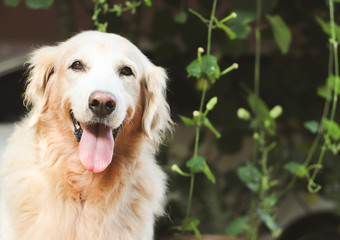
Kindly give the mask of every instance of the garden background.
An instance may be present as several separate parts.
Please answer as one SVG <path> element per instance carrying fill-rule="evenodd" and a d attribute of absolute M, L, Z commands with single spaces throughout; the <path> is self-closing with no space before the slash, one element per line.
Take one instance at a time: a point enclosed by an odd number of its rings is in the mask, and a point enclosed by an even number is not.
<path fill-rule="evenodd" d="M 242 237 L 246 239 L 340 239 L 339 226 L 340 181 L 339 142 L 340 138 L 339 117 L 336 110 L 339 85 L 337 51 L 337 40 L 340 36 L 339 1 L 277 0 L 161 0 L 130 1 L 82 0 L 5 0 L 0 5 L 0 150 L 0 155 L 5 139 L 12 131 L 12 123 L 25 113 L 21 97 L 24 87 L 23 65 L 29 51 L 43 45 L 61 41 L 79 31 L 93 29 L 116 33 L 129 39 L 136 45 L 156 64 L 166 68 L 169 77 L 168 98 L 173 118 L 177 124 L 173 135 L 168 138 L 158 155 L 158 160 L 169 177 L 169 183 L 167 215 L 158 222 L 156 228 L 156 239 L 163 239 L 176 234 L 216 234 Z"/>

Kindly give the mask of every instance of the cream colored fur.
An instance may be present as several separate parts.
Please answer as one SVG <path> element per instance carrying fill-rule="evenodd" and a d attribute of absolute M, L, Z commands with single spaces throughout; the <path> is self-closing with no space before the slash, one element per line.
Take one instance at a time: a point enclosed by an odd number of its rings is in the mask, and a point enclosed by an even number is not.
<path fill-rule="evenodd" d="M 90 31 L 81 33 L 61 44 L 36 50 L 32 55 L 28 65 L 30 73 L 25 94 L 25 103 L 32 111 L 17 125 L 13 134 L 10 138 L 1 160 L 0 240 L 148 240 L 153 239 L 153 230 L 156 217 L 163 213 L 166 176 L 155 162 L 154 155 L 166 132 L 171 126 L 168 105 L 165 100 L 166 82 L 166 75 L 163 69 L 155 66 L 131 43 L 118 35 Z M 123 124 L 116 138 L 113 160 L 110 166 L 104 172 L 95 174 L 86 170 L 81 164 L 78 155 L 78 144 L 73 134 L 73 126 L 68 112 L 71 107 L 80 123 L 90 121 L 91 114 L 86 107 L 89 94 L 96 90 L 105 90 L 117 95 L 117 110 L 106 123 L 113 128 Z M 87 68 L 84 72 L 71 71 L 70 66 L 74 60 L 83 60 Z M 128 65 L 133 69 L 134 75 L 130 77 L 121 76 L 118 72 L 122 65 Z"/>

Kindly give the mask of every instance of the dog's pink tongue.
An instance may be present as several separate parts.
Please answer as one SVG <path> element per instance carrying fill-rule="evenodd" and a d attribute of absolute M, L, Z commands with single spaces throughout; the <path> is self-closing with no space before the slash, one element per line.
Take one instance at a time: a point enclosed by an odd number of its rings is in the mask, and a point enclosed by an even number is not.
<path fill-rule="evenodd" d="M 92 125 L 83 126 L 83 133 L 79 145 L 79 156 L 82 163 L 84 167 L 88 170 L 92 172 L 97 173 L 104 171 L 112 161 L 113 152 L 114 148 L 114 141 L 112 131 L 113 130 L 109 128 L 102 124 L 98 124 Z"/>

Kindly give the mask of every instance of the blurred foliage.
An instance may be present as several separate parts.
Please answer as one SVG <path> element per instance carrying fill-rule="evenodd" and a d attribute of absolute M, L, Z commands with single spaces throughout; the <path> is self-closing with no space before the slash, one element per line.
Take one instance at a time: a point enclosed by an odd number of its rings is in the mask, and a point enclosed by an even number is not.
<path fill-rule="evenodd" d="M 25 2 L 26 6 L 32 9 L 47 9 L 51 7 L 54 1 L 55 0 L 25 0 Z M 15 7 L 16 7 L 20 4 L 21 0 L 3 0 L 4 4 L 8 6 Z"/>

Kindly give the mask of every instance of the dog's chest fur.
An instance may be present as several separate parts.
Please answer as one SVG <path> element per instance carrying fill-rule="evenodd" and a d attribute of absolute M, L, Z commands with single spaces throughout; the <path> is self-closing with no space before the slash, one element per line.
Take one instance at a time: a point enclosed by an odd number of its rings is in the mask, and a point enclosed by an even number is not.
<path fill-rule="evenodd" d="M 26 128 L 24 124 L 18 125 L 12 139 L 17 140 L 19 132 L 22 143 L 19 148 L 6 150 L 5 157 L 8 161 L 6 171 L 3 176 L 4 182 L 12 182 L 16 187 L 3 186 L 3 191 L 5 195 L 6 206 L 11 214 L 9 221 L 16 235 L 13 239 L 63 239 L 68 240 L 83 239 L 152 239 L 154 216 L 162 213 L 162 197 L 164 193 L 164 186 L 165 178 L 164 174 L 154 162 L 152 155 L 147 146 L 142 146 L 143 152 L 137 152 L 134 164 L 128 163 L 119 158 L 111 165 L 107 174 L 95 174 L 84 171 L 72 151 L 68 152 L 67 147 L 62 154 L 53 152 L 45 139 L 32 139 L 32 129 Z M 46 154 L 50 157 L 54 154 L 58 161 L 42 163 Z M 33 144 L 35 140 L 40 142 L 37 144 Z M 23 136 L 22 132 L 27 132 Z"/>

